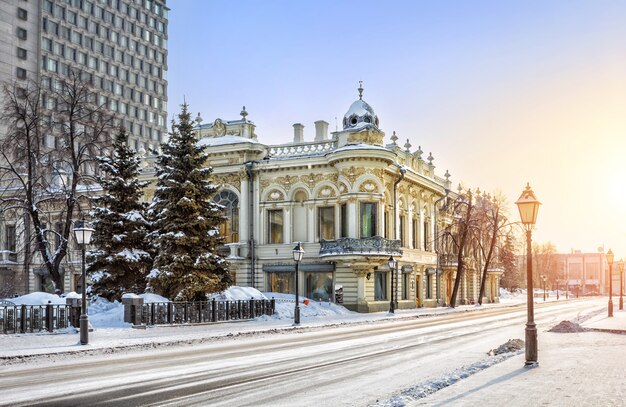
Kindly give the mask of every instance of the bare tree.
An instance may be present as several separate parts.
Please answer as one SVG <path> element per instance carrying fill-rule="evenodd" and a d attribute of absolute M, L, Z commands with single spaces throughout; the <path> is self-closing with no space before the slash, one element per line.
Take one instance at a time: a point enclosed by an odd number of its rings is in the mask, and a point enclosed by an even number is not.
<path fill-rule="evenodd" d="M 498 198 L 483 194 L 477 201 L 477 219 L 478 219 L 476 231 L 477 232 L 476 241 L 478 248 L 478 253 L 481 259 L 482 270 L 478 302 L 482 306 L 482 300 L 484 296 L 488 270 L 491 266 L 496 253 L 505 243 L 507 234 L 511 227 L 505 214 L 504 196 Z"/>
<path fill-rule="evenodd" d="M 26 214 L 28 219 L 28 238 L 34 242 L 33 250 L 41 255 L 41 261 L 53 281 L 55 290 L 63 290 L 63 276 L 60 265 L 67 254 L 72 221 L 81 211 L 81 197 L 89 192 L 97 153 L 110 144 L 109 133 L 114 119 L 104 106 L 97 106 L 96 97 L 89 83 L 77 72 L 71 71 L 66 77 L 49 79 L 44 83 L 28 82 L 25 87 L 8 83 L 3 84 L 4 104 L 0 118 L 7 129 L 5 137 L 0 141 L 0 208 Z"/>

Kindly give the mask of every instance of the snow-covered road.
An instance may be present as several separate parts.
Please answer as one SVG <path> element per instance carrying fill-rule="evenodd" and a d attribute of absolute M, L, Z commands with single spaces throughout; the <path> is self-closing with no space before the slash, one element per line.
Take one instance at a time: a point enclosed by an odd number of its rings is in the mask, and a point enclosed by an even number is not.
<path fill-rule="evenodd" d="M 391 398 L 400 391 L 490 358 L 485 354 L 512 338 L 523 338 L 526 309 L 524 305 L 516 307 L 483 309 L 472 312 L 440 315 L 435 317 L 374 321 L 364 324 L 308 328 L 247 336 L 227 338 L 185 346 L 81 357 L 69 355 L 65 358 L 3 367 L 0 371 L 0 405 L 32 405 L 42 401 L 48 405 L 118 405 L 307 406 L 311 405 L 336 406 L 393 405 Z M 595 311 L 600 304 L 596 300 L 537 304 L 535 310 L 539 333 L 539 351 L 541 356 L 541 332 L 565 319 L 572 320 Z"/>

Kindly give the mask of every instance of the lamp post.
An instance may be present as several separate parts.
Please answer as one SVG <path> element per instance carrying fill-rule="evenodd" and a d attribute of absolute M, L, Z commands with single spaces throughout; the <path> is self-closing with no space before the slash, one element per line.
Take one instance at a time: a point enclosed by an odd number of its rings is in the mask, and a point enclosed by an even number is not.
<path fill-rule="evenodd" d="M 538 365 L 537 350 L 537 332 L 536 325 L 534 321 L 534 306 L 533 291 L 532 268 L 532 229 L 535 224 L 540 203 L 536 198 L 529 184 L 527 184 L 519 199 L 515 202 L 518 207 L 522 223 L 526 231 L 527 249 L 527 321 L 525 333 L 525 367 L 533 367 Z"/>
<path fill-rule="evenodd" d="M 545 303 L 546 299 L 546 277 L 545 275 L 541 275 L 541 277 L 543 284 L 543 300 Z"/>
<path fill-rule="evenodd" d="M 397 261 L 392 257 L 394 256 L 390 256 L 388 260 L 388 266 L 390 270 L 391 276 L 391 296 L 389 312 L 390 314 L 394 314 L 395 312 L 394 294 L 393 285 L 393 281 L 395 270 L 397 265 Z"/>
<path fill-rule="evenodd" d="M 619 309 L 623 311 L 623 282 L 624 262 L 622 258 L 618 263 L 618 267 L 620 272 L 620 294 Z"/>
<path fill-rule="evenodd" d="M 300 325 L 300 316 L 299 297 L 298 293 L 299 285 L 299 264 L 303 257 L 304 251 L 300 241 L 292 251 L 293 257 L 295 263 L 295 298 L 294 321 L 294 325 L 296 326 Z"/>
<path fill-rule="evenodd" d="M 82 263 L 82 280 L 81 289 L 82 293 L 81 312 L 79 320 L 80 340 L 80 344 L 84 345 L 88 344 L 88 307 L 86 299 L 86 279 L 85 256 L 85 251 L 86 245 L 90 242 L 92 233 L 95 232 L 93 228 L 89 227 L 87 223 L 83 221 L 77 221 L 74 225 L 74 233 L 77 244 L 81 247 Z"/>
<path fill-rule="evenodd" d="M 556 294 L 556 298 L 558 302 L 559 299 L 559 290 L 560 284 L 559 286 L 559 281 L 557 278 L 556 283 L 557 287 Z"/>
<path fill-rule="evenodd" d="M 608 252 L 607 251 L 606 259 L 609 266 L 609 292 L 608 313 L 608 317 L 613 317 L 613 312 L 612 291 L 612 267 L 614 258 L 614 254 L 610 248 Z"/>

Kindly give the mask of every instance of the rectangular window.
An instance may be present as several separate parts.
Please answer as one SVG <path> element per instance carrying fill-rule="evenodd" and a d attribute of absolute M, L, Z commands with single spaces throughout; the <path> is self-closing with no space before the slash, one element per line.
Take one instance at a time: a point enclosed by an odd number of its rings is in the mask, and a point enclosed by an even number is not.
<path fill-rule="evenodd" d="M 26 79 L 27 73 L 27 72 L 25 69 L 18 67 L 16 69 L 16 75 L 18 79 Z"/>
<path fill-rule="evenodd" d="M 335 207 L 318 207 L 318 214 L 319 236 L 320 240 L 335 240 Z"/>
<path fill-rule="evenodd" d="M 28 18 L 28 11 L 22 8 L 18 8 L 17 11 L 17 15 L 20 20 L 26 21 Z"/>
<path fill-rule="evenodd" d="M 384 215 L 384 222 L 385 220 L 384 229 L 384 236 L 386 239 L 390 239 L 394 238 L 392 228 L 393 228 L 392 223 L 391 213 L 389 210 L 385 210 Z"/>
<path fill-rule="evenodd" d="M 426 222 L 425 221 L 423 225 L 424 227 L 423 239 L 424 245 L 424 249 L 425 251 L 429 251 L 430 249 L 430 245 L 429 238 L 430 240 L 429 231 L 429 224 Z"/>
<path fill-rule="evenodd" d="M 290 272 L 267 272 L 267 287 L 268 291 L 272 292 L 290 294 L 294 294 L 294 273 Z"/>
<path fill-rule="evenodd" d="M 16 250 L 16 229 L 15 225 L 6 225 L 5 228 L 5 250 L 13 252 L 17 251 Z"/>
<path fill-rule="evenodd" d="M 408 273 L 403 273 L 402 276 L 402 299 L 406 301 L 409 297 L 409 288 L 410 274 Z"/>
<path fill-rule="evenodd" d="M 308 272 L 304 274 L 305 288 L 304 286 L 305 296 L 313 300 L 327 302 L 332 298 L 333 290 L 333 272 Z"/>
<path fill-rule="evenodd" d="M 17 49 L 17 56 L 19 59 L 26 60 L 27 58 L 27 50 L 19 47 Z"/>
<path fill-rule="evenodd" d="M 419 247 L 418 240 L 419 228 L 417 219 L 413 219 L 412 222 L 412 241 L 411 248 L 415 249 Z"/>
<path fill-rule="evenodd" d="M 341 205 L 341 237 L 348 237 L 348 222 L 347 207 L 347 203 L 346 205 L 345 203 Z"/>
<path fill-rule="evenodd" d="M 387 288 L 388 272 L 382 271 L 377 271 L 374 273 L 375 293 L 375 300 L 387 300 Z"/>
<path fill-rule="evenodd" d="M 19 27 L 17 29 L 17 37 L 22 40 L 27 40 L 27 30 L 23 28 Z"/>
<path fill-rule="evenodd" d="M 275 243 L 283 243 L 283 226 L 284 222 L 283 215 L 283 209 L 279 210 L 268 210 L 268 225 L 269 233 L 268 240 L 270 244 Z"/>
<path fill-rule="evenodd" d="M 376 221 L 377 204 L 373 203 L 363 202 L 360 206 L 360 237 L 365 238 L 372 237 L 376 235 L 377 222 Z"/>
<path fill-rule="evenodd" d="M 405 243 L 406 243 L 405 239 L 406 221 L 406 217 L 401 215 L 400 220 L 400 225 L 399 236 L 401 243 L 401 247 L 407 247 Z"/>

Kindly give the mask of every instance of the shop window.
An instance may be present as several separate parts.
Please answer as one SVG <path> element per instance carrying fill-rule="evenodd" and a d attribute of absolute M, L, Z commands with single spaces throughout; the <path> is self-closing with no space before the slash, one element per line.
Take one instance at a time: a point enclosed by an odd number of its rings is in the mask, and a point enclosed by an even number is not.
<path fill-rule="evenodd" d="M 293 294 L 295 293 L 294 289 L 295 279 L 294 273 L 284 272 L 267 272 L 267 290 L 270 292 L 282 293 L 287 294 Z"/>
<path fill-rule="evenodd" d="M 376 271 L 374 274 L 374 282 L 375 300 L 387 300 L 387 288 L 388 272 L 384 271 Z"/>
<path fill-rule="evenodd" d="M 305 296 L 313 300 L 327 302 L 332 297 L 333 289 L 333 277 L 332 272 L 307 272 L 304 277 L 305 279 Z"/>
<path fill-rule="evenodd" d="M 360 210 L 360 237 L 365 238 L 372 237 L 376 235 L 377 222 L 376 216 L 377 208 L 377 203 L 371 203 L 365 202 L 361 203 Z"/>
<path fill-rule="evenodd" d="M 268 241 L 270 244 L 275 243 L 283 243 L 283 229 L 284 221 L 283 210 L 281 209 L 279 210 L 268 210 L 268 226 L 269 232 Z"/>
<path fill-rule="evenodd" d="M 327 240 L 335 240 L 335 207 L 319 207 L 318 210 L 318 215 L 319 235 L 320 239 Z"/>

